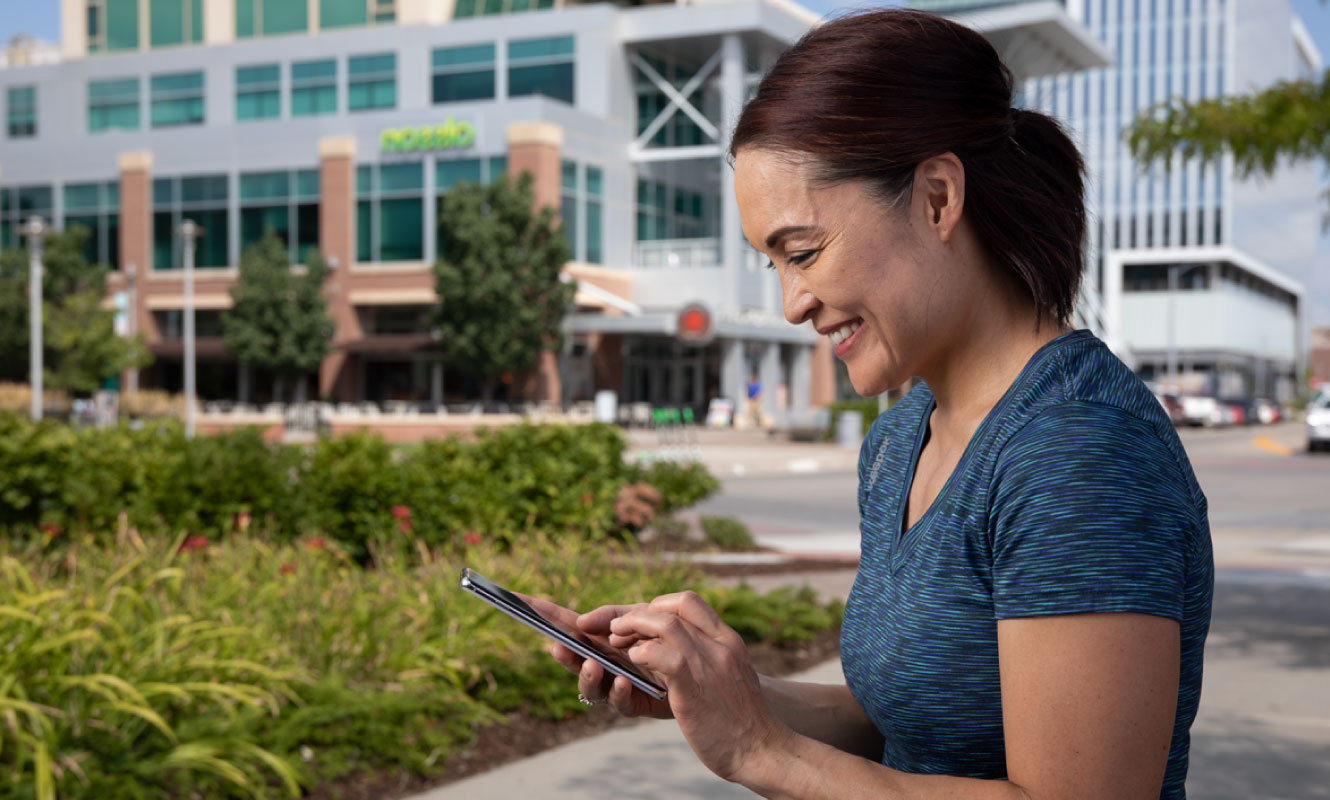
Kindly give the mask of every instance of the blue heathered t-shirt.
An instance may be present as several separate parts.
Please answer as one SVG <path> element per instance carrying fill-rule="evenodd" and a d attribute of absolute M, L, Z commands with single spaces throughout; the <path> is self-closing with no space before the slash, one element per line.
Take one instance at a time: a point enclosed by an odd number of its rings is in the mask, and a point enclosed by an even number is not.
<path fill-rule="evenodd" d="M 1089 330 L 1078 330 L 1049 341 L 1034 355 L 978 429 L 933 504 L 911 529 L 903 532 L 907 496 L 935 398 L 922 383 L 875 422 L 863 445 L 860 460 L 861 566 L 845 610 L 841 644 L 845 677 L 854 697 L 886 738 L 881 763 L 904 772 L 1006 779 L 997 639 L 998 619 L 1094 612 L 1135 612 L 1171 618 L 1181 625 L 1181 667 L 1176 721 L 1161 798 L 1184 798 L 1190 731 L 1200 696 L 1203 648 L 1210 620 L 1213 565 L 1206 501 L 1172 425 L 1152 393 Z"/>

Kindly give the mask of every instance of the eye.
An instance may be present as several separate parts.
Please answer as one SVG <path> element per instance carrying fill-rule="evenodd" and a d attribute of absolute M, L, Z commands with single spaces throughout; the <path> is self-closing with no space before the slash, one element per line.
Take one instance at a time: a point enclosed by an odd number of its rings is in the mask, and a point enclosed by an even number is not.
<path fill-rule="evenodd" d="M 793 266 L 801 266 L 811 260 L 819 251 L 817 250 L 811 250 L 789 255 L 786 262 Z"/>
<path fill-rule="evenodd" d="M 774 270 L 775 268 L 774 262 L 769 259 L 765 266 L 765 268 L 770 270 Z"/>

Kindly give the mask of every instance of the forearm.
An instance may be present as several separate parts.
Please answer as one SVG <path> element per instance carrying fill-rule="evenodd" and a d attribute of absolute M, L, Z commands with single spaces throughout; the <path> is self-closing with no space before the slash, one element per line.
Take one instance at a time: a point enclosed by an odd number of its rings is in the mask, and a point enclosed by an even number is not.
<path fill-rule="evenodd" d="M 906 773 L 886 767 L 876 760 L 863 758 L 791 731 L 786 737 L 751 761 L 737 781 L 756 793 L 771 800 L 905 800 L 1030 800 L 1030 795 L 1020 787 L 1008 781 Z"/>
<path fill-rule="evenodd" d="M 880 758 L 883 740 L 881 735 L 854 699 L 847 686 L 843 684 L 822 684 L 798 682 L 760 676 L 763 698 L 778 720 L 797 733 L 840 750 L 875 761 Z"/>

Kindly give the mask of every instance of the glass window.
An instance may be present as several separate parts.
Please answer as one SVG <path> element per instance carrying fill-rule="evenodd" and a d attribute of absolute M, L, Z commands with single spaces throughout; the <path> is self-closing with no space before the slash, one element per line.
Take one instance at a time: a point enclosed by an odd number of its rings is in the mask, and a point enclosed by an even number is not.
<path fill-rule="evenodd" d="M 53 192 L 49 186 L 20 186 L 6 188 L 0 186 L 0 249 L 22 246 L 20 228 L 23 223 L 28 217 L 36 215 L 48 221 L 53 220 L 52 207 Z"/>
<path fill-rule="evenodd" d="M 422 162 L 403 162 L 374 166 L 366 165 L 358 168 L 357 239 L 357 260 L 364 262 L 419 260 L 424 257 L 423 222 L 424 207 Z"/>
<path fill-rule="evenodd" d="M 35 87 L 10 87 L 7 92 L 7 130 L 9 138 L 26 138 L 35 136 L 37 129 L 37 91 Z"/>
<path fill-rule="evenodd" d="M 153 246 L 153 269 L 177 269 L 183 267 L 183 250 L 179 228 L 184 219 L 191 219 L 204 230 L 195 243 L 195 267 L 225 267 L 229 265 L 228 179 L 225 174 L 154 179 Z"/>
<path fill-rule="evenodd" d="M 495 98 L 495 46 L 490 44 L 435 49 L 432 55 L 433 77 L 433 103 L 440 103 Z"/>
<path fill-rule="evenodd" d="M 240 245 L 241 251 L 260 240 L 269 231 L 276 233 L 288 249 L 288 257 L 292 263 L 307 263 L 311 251 L 317 251 L 319 244 L 319 175 L 317 170 L 281 171 L 242 173 L 239 179 L 240 211 Z"/>
<path fill-rule="evenodd" d="M 277 118 L 281 115 L 280 70 L 279 64 L 259 66 L 238 67 L 236 71 L 236 118 L 241 121 L 248 120 Z"/>
<path fill-rule="evenodd" d="M 182 44 L 186 39 L 185 33 L 187 17 L 183 0 L 149 0 L 149 25 L 150 43 L 153 48 Z"/>
<path fill-rule="evenodd" d="M 151 81 L 151 126 L 156 127 L 202 124 L 204 120 L 204 79 L 202 71 L 152 76 Z"/>
<path fill-rule="evenodd" d="M 554 0 L 458 0 L 454 13 L 454 18 L 463 18 L 481 15 L 492 15 L 549 9 L 554 7 Z"/>
<path fill-rule="evenodd" d="M 242 38 L 304 32 L 308 30 L 308 4 L 297 0 L 235 0 L 235 26 L 237 38 Z"/>
<path fill-rule="evenodd" d="M 303 116 L 335 113 L 337 108 L 337 65 L 335 60 L 330 59 L 318 61 L 292 63 L 291 68 L 291 116 Z"/>
<path fill-rule="evenodd" d="M 603 264 L 603 244 L 604 238 L 602 212 L 603 175 L 601 168 L 586 166 L 586 216 L 585 234 L 586 244 L 585 261 L 596 264 Z"/>
<path fill-rule="evenodd" d="M 366 25 L 370 21 L 369 8 L 370 3 L 365 0 L 319 0 L 320 14 L 320 27 L 329 28 Z"/>
<path fill-rule="evenodd" d="M 106 265 L 113 269 L 119 266 L 118 207 L 118 182 L 111 181 L 85 184 L 66 184 L 63 193 L 65 216 L 64 225 L 66 231 L 78 226 L 88 229 L 90 235 L 84 247 L 84 257 L 89 263 Z"/>
<path fill-rule="evenodd" d="M 482 182 L 483 161 L 477 158 L 448 161 L 436 161 L 436 177 L 435 186 L 436 192 L 442 194 L 452 189 L 462 182 L 477 184 Z"/>
<path fill-rule="evenodd" d="M 88 0 L 87 7 L 88 41 L 89 52 L 137 50 L 139 46 L 139 0 Z"/>
<path fill-rule="evenodd" d="M 517 40 L 508 43 L 508 70 L 509 96 L 542 95 L 573 104 L 575 100 L 574 78 L 575 44 L 572 35 L 545 39 Z"/>
<path fill-rule="evenodd" d="M 88 92 L 88 132 L 96 132 L 115 129 L 124 130 L 137 130 L 140 126 L 139 78 L 128 78 L 100 81 L 90 81 Z"/>
<path fill-rule="evenodd" d="M 393 108 L 396 104 L 395 82 L 396 74 L 396 57 L 394 53 L 350 57 L 348 63 L 348 109 L 352 111 L 388 108 Z"/>

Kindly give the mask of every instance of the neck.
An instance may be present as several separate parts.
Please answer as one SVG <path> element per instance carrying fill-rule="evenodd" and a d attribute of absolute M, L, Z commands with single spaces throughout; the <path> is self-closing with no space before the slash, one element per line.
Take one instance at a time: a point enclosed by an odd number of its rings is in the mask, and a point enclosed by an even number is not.
<path fill-rule="evenodd" d="M 966 441 L 1004 394 L 1036 351 L 1049 341 L 1072 330 L 1070 326 L 1046 318 L 1035 331 L 1035 312 L 1032 306 L 1010 305 L 1001 302 L 988 304 L 988 313 L 975 315 L 965 320 L 946 348 L 946 355 L 930 364 L 920 375 L 928 384 L 936 402 L 935 429 L 944 435 L 949 432 Z"/>

